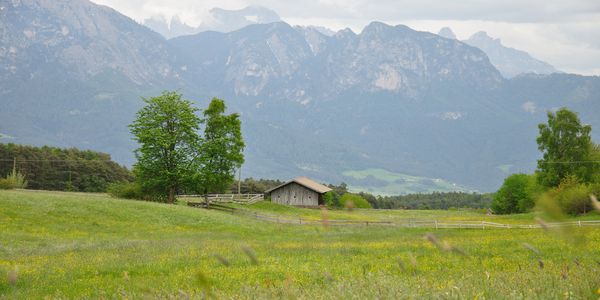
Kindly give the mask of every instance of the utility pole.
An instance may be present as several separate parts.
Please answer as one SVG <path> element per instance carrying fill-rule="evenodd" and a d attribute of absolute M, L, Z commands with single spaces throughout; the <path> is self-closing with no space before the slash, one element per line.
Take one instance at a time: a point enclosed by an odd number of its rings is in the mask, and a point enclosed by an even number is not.
<path fill-rule="evenodd" d="M 13 162 L 13 175 L 16 174 L 16 165 L 17 159 L 15 155 Z"/>
<path fill-rule="evenodd" d="M 241 194 L 241 165 L 238 169 L 238 195 Z"/>

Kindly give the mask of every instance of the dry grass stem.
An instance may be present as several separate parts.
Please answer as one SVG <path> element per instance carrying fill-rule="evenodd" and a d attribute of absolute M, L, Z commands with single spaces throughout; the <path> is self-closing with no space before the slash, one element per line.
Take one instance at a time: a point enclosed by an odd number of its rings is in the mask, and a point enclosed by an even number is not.
<path fill-rule="evenodd" d="M 214 256 L 220 264 L 224 265 L 225 266 L 230 266 L 230 263 L 227 259 L 222 256 L 218 254 L 214 254 Z"/>
<path fill-rule="evenodd" d="M 249 247 L 245 246 L 247 247 L 243 247 L 242 249 L 245 254 L 250 260 L 250 262 L 254 265 L 258 265 L 259 263 L 254 251 Z"/>

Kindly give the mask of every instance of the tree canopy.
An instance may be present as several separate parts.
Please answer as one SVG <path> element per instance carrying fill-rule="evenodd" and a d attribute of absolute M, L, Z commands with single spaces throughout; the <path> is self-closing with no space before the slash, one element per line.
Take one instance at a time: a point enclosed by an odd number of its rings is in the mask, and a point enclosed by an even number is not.
<path fill-rule="evenodd" d="M 13 165 L 17 172 L 24 175 L 28 183 L 27 188 L 34 189 L 91 192 L 105 192 L 109 184 L 117 182 L 132 181 L 134 177 L 129 170 L 113 161 L 109 154 L 93 151 L 70 148 L 61 148 L 45 146 L 39 147 L 14 144 L 0 144 L 0 178 L 13 172 Z"/>
<path fill-rule="evenodd" d="M 208 107 L 204 112 L 206 126 L 204 130 L 204 138 L 200 147 L 199 164 L 199 171 L 196 177 L 196 182 L 198 185 L 198 190 L 204 193 L 213 192 L 222 192 L 228 189 L 230 184 L 234 181 L 235 175 L 235 171 L 240 168 L 244 161 L 243 150 L 245 146 L 242 136 L 241 129 L 241 122 L 238 114 L 234 113 L 229 115 L 224 115 L 226 108 L 224 101 L 217 98 L 213 98 Z"/>
<path fill-rule="evenodd" d="M 548 112 L 548 123 L 539 124 L 539 134 L 537 141 L 539 150 L 543 152 L 543 158 L 538 161 L 538 166 L 537 170 L 540 183 L 548 187 L 554 187 L 559 185 L 562 179 L 569 175 L 573 175 L 584 182 L 590 182 L 595 169 L 597 169 L 597 164 L 591 162 L 592 144 L 590 135 L 591 131 L 591 126 L 582 124 L 578 118 L 577 114 L 565 108 L 561 108 L 556 113 Z"/>
<path fill-rule="evenodd" d="M 491 207 L 494 213 L 500 214 L 523 213 L 528 211 L 534 207 L 536 194 L 541 191 L 537 184 L 536 176 L 524 174 L 513 174 L 506 178 L 502 186 L 494 196 Z"/>
<path fill-rule="evenodd" d="M 201 121 L 196 115 L 197 109 L 193 107 L 191 102 L 183 99 L 181 94 L 174 92 L 164 92 L 159 96 L 143 99 L 146 104 L 137 114 L 137 118 L 130 126 L 131 131 L 140 146 L 135 152 L 137 160 L 134 169 L 137 180 L 141 183 L 143 188 L 153 192 L 154 194 L 167 197 L 168 202 L 173 203 L 178 190 L 189 183 L 194 173 L 194 164 L 201 141 L 198 132 Z"/>
<path fill-rule="evenodd" d="M 243 150 L 245 145 L 241 133 L 241 122 L 238 114 L 225 115 L 226 106 L 223 100 L 214 97 L 203 114 L 204 119 L 197 116 L 198 109 L 194 108 L 190 101 L 182 99 L 182 95 L 176 92 L 164 92 L 159 96 L 143 100 L 147 104 L 138 112 L 136 121 L 130 125 L 131 131 L 140 145 L 135 153 L 138 160 L 133 170 L 143 190 L 157 196 L 166 198 L 168 202 L 173 203 L 178 192 L 191 191 L 204 193 L 225 191 L 234 179 L 236 169 L 239 169 L 244 161 Z M 201 124 L 204 124 L 204 135 L 200 135 Z"/>

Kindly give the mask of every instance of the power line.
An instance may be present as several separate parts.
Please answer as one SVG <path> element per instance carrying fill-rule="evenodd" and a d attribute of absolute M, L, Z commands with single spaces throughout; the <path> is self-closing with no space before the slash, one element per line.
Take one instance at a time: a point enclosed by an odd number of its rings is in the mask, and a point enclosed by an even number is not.
<path fill-rule="evenodd" d="M 548 162 L 540 161 L 537 163 L 548 164 L 570 164 L 587 163 L 600 163 L 600 160 L 594 160 L 590 161 L 550 161 Z"/>
<path fill-rule="evenodd" d="M 92 162 L 90 161 L 97 162 L 115 162 L 111 160 L 101 159 L 85 159 L 75 160 L 69 159 L 71 160 L 65 159 L 53 159 L 49 160 L 43 159 L 17 159 L 17 162 Z M 13 162 L 13 159 L 0 159 L 0 161 L 7 162 Z"/>

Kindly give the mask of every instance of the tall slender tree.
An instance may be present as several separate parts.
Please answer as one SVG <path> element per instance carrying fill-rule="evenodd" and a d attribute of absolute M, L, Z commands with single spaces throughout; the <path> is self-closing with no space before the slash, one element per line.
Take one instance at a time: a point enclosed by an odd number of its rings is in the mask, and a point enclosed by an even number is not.
<path fill-rule="evenodd" d="M 242 136 L 241 129 L 241 122 L 237 113 L 225 115 L 226 106 L 223 100 L 217 98 L 213 98 L 208 107 L 204 112 L 204 119 L 205 125 L 203 141 L 200 147 L 199 168 L 196 181 L 200 192 L 207 194 L 210 192 L 222 192 L 228 189 L 235 178 L 235 171 L 240 168 L 244 161 L 243 151 L 245 146 Z"/>
<path fill-rule="evenodd" d="M 136 120 L 129 127 L 135 139 L 141 146 L 134 152 L 138 161 L 134 167 L 135 174 L 144 189 L 156 195 L 166 198 L 169 203 L 173 203 L 177 192 L 192 180 L 195 173 L 194 162 L 198 155 L 198 150 L 201 140 L 198 133 L 201 119 L 196 116 L 197 109 L 193 107 L 190 101 L 182 99 L 182 95 L 176 92 L 169 92 L 165 91 L 160 96 L 143 99 L 146 104 L 137 114 Z"/>
<path fill-rule="evenodd" d="M 582 124 L 578 118 L 577 114 L 565 108 L 561 108 L 556 113 L 548 112 L 548 123 L 539 124 L 539 134 L 537 141 L 539 150 L 543 152 L 543 158 L 538 161 L 538 167 L 537 169 L 539 182 L 545 186 L 552 187 L 558 186 L 563 178 L 569 175 L 575 176 L 580 180 L 584 182 L 590 182 L 596 165 L 591 162 L 592 144 L 590 135 L 591 131 L 591 126 Z"/>

